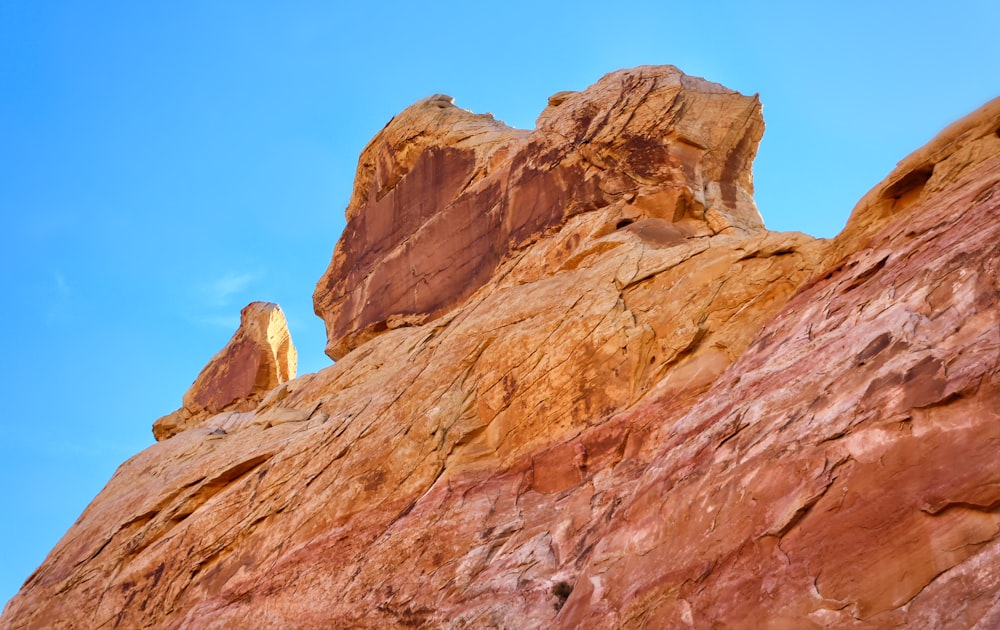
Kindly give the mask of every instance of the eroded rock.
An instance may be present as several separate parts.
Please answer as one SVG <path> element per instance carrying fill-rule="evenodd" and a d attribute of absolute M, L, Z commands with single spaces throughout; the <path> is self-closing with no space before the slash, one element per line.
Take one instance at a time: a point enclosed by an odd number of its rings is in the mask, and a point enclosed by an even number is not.
<path fill-rule="evenodd" d="M 1000 127 L 1000 101 L 992 102 L 901 163 L 903 173 L 914 163 L 929 164 L 939 183 L 919 192 L 906 205 L 887 193 L 907 177 L 896 172 L 863 200 L 829 254 L 837 265 L 800 290 L 762 331 L 737 363 L 665 435 L 658 454 L 591 555 L 559 617 L 560 626 L 634 626 L 642 619 L 686 618 L 693 627 L 757 626 L 764 627 L 989 627 L 997 617 L 1000 576 L 993 568 L 1000 557 L 1000 462 L 994 447 L 1000 442 L 1000 258 L 1000 141 L 992 131 Z M 858 247 L 843 259 L 845 241 Z"/>
<path fill-rule="evenodd" d="M 451 310 L 496 275 L 500 263 L 579 214 L 599 213 L 590 223 L 614 223 L 642 218 L 685 224 L 690 232 L 746 234 L 764 229 L 752 199 L 751 164 L 763 130 L 759 101 L 703 80 L 687 76 L 671 66 L 641 68 L 610 74 L 583 92 L 562 92 L 553 96 L 533 132 L 514 130 L 486 115 L 477 115 L 455 107 L 448 97 L 435 96 L 415 104 L 393 119 L 367 146 L 360 159 L 345 232 L 314 295 L 315 312 L 327 322 L 328 353 L 334 360 L 387 329 L 426 322 Z"/>
<path fill-rule="evenodd" d="M 284 315 L 277 304 L 262 302 L 252 302 L 242 309 L 240 326 L 227 345 L 208 362 L 183 397 L 183 407 L 157 420 L 153 426 L 154 438 L 161 440 L 202 423 L 205 419 L 225 411 L 248 411 L 254 409 L 265 395 L 281 384 L 295 377 L 297 362 L 297 353 L 288 330 Z"/>
<path fill-rule="evenodd" d="M 995 102 L 943 134 L 901 165 L 930 163 L 937 183 L 888 208 L 878 200 L 907 176 L 894 174 L 860 203 L 843 235 L 831 243 L 795 233 L 768 233 L 747 204 L 757 102 L 665 68 L 614 73 L 583 93 L 558 93 L 529 137 L 455 109 L 446 97 L 433 97 L 400 116 L 438 120 L 435 133 L 412 138 L 391 123 L 365 151 L 349 216 L 382 208 L 369 200 L 413 185 L 395 204 L 409 223 L 413 261 L 435 245 L 415 181 L 449 181 L 449 165 L 466 164 L 461 197 L 504 171 L 504 203 L 517 199 L 508 217 L 530 217 L 518 242 L 514 223 L 494 224 L 511 245 L 481 282 L 462 285 L 447 305 L 408 312 L 331 305 L 337 364 L 274 387 L 246 411 L 235 407 L 158 443 L 125 463 L 4 611 L 2 627 L 989 627 L 1000 617 L 1000 146 L 984 130 L 1000 128 L 1000 105 Z M 747 114 L 742 126 L 686 120 L 680 110 L 735 108 Z M 365 297 L 370 279 L 389 271 L 392 257 L 378 252 L 359 267 L 357 289 Z M 447 187 L 424 190 L 441 215 L 449 216 Z M 728 146 L 690 160 L 670 147 Z M 655 128 L 675 134 L 661 144 L 631 144 Z M 333 260 L 343 271 L 352 246 L 339 244 Z M 385 330 L 363 332 L 364 317 L 384 318 Z M 540 154 L 530 142 L 554 143 Z"/>

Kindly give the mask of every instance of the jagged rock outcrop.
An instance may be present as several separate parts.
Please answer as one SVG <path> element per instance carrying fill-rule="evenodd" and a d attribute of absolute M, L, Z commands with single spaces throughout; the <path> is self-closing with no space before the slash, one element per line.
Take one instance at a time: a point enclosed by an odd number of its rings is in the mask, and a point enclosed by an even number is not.
<path fill-rule="evenodd" d="M 649 238 L 671 241 L 695 234 L 751 232 L 764 228 L 752 199 L 751 165 L 763 128 L 759 101 L 670 68 L 640 68 L 609 75 L 583 93 L 561 93 L 552 98 L 532 133 L 512 129 L 488 115 L 476 115 L 454 106 L 449 97 L 437 95 L 409 107 L 378 133 L 362 153 L 347 214 L 347 226 L 313 298 L 317 314 L 327 322 L 328 353 L 334 360 L 386 329 L 422 323 L 453 309 L 496 274 L 499 263 L 543 234 L 554 233 L 574 217 L 600 209 L 606 210 L 588 221 L 588 231 L 609 232 L 621 223 L 644 222 L 635 228 Z M 556 266 L 590 243 L 568 243 Z"/>
<path fill-rule="evenodd" d="M 154 436 L 158 441 L 170 437 L 181 431 L 198 426 L 206 419 L 225 411 L 248 411 L 254 409 L 265 395 L 296 376 L 297 353 L 291 338 L 283 312 L 277 304 L 262 302 L 252 302 L 242 309 L 240 326 L 226 346 L 209 361 L 183 397 L 181 408 L 157 420 L 153 425 Z"/>
<path fill-rule="evenodd" d="M 440 96 L 416 105 L 390 123 L 362 154 L 347 230 L 315 295 L 337 364 L 275 387 L 251 410 L 217 412 L 127 461 L 4 611 L 2 627 L 748 627 L 990 627 L 1000 622 L 1000 421 L 1000 251 L 1000 101 L 989 104 L 910 157 L 858 205 L 843 235 L 831 241 L 765 231 L 751 202 L 750 165 L 762 127 L 758 102 L 663 66 L 612 73 L 584 92 L 556 94 L 530 134 L 460 111 Z M 400 297 L 386 289 L 394 276 L 404 284 Z"/>

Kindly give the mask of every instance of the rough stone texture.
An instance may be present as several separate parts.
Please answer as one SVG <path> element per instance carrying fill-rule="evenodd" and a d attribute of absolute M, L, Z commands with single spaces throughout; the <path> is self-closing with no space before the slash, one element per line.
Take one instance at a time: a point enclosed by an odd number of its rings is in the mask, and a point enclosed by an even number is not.
<path fill-rule="evenodd" d="M 658 454 L 592 554 L 558 620 L 562 626 L 639 626 L 654 619 L 678 619 L 693 627 L 755 626 L 760 627 L 906 627 L 991 628 L 1000 620 L 1000 317 L 1000 288 L 1000 103 L 999 99 L 950 129 L 909 159 L 860 203 L 835 247 L 851 241 L 864 244 L 795 295 L 725 376 L 665 432 Z M 899 185 L 915 167 L 932 176 L 923 190 Z"/>
<path fill-rule="evenodd" d="M 532 133 L 511 129 L 488 115 L 476 115 L 454 106 L 449 97 L 437 95 L 409 107 L 378 133 L 361 154 L 344 234 L 314 295 L 316 313 L 326 321 L 329 342 L 326 351 L 334 360 L 385 330 L 429 321 L 464 301 L 496 273 L 499 263 L 543 234 L 557 231 L 573 216 L 614 205 L 622 222 L 646 218 L 709 228 L 711 232 L 750 232 L 764 228 L 752 199 L 751 165 L 763 128 L 759 101 L 668 67 L 641 67 L 608 75 L 583 93 L 563 92 L 553 96 Z"/>
<path fill-rule="evenodd" d="M 1000 229 L 1000 104 L 998 100 L 945 132 L 861 201 L 843 234 L 832 242 L 763 230 L 743 195 L 724 193 L 725 160 L 702 158 L 704 214 L 659 216 L 641 205 L 655 190 L 604 199 L 595 207 L 573 205 L 593 189 L 549 179 L 571 211 L 498 258 L 495 271 L 461 298 L 362 340 L 330 368 L 278 385 L 253 410 L 221 412 L 128 460 L 4 611 L 0 627 L 299 627 L 439 627 L 598 628 L 677 627 L 994 627 L 1000 619 L 1000 332 L 998 248 Z M 697 85 L 701 94 L 730 94 L 667 67 L 611 74 L 588 91 L 553 95 L 538 129 L 553 129 L 567 105 L 586 112 L 634 90 L 601 89 L 637 76 Z M 717 156 L 713 141 L 736 147 L 721 130 L 741 125 L 704 106 L 703 156 Z M 933 184 L 906 198 L 908 164 L 931 164 Z M 671 153 L 653 151 L 631 170 L 666 171 Z M 673 100 L 647 100 L 663 109 L 644 113 L 650 120 L 668 118 Z M 524 197 L 508 180 L 506 198 L 537 199 L 544 187 Z M 572 134 L 553 134 L 568 143 L 564 155 L 582 150 Z M 602 128 L 621 129 L 629 124 L 610 115 Z M 660 184 L 673 200 L 679 175 Z M 737 154 L 752 156 L 758 132 Z M 601 146 L 618 146 L 611 131 Z"/>
<path fill-rule="evenodd" d="M 246 411 L 254 409 L 265 395 L 281 384 L 296 377 L 297 353 L 290 336 L 284 315 L 277 304 L 262 302 L 252 302 L 242 309 L 240 326 L 227 345 L 208 362 L 184 396 L 181 408 L 157 420 L 153 425 L 154 436 L 158 441 L 170 437 L 181 431 L 200 425 L 208 418 L 224 411 Z"/>

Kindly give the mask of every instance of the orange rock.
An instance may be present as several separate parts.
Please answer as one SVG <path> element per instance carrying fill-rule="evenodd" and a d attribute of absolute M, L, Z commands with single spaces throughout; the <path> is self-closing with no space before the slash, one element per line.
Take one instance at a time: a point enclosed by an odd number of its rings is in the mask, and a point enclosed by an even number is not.
<path fill-rule="evenodd" d="M 0 627 L 807 627 L 990 627 L 1000 618 L 1000 457 L 1000 319 L 997 250 L 1000 234 L 1000 107 L 989 105 L 917 153 L 942 179 L 886 212 L 863 200 L 841 237 L 831 242 L 765 231 L 752 207 L 749 166 L 760 131 L 758 102 L 668 68 L 646 68 L 609 75 L 587 91 L 556 94 L 529 136 L 432 98 L 404 112 L 365 148 L 345 235 L 316 294 L 338 362 L 325 370 L 243 395 L 247 406 L 211 388 L 184 398 L 204 416 L 126 462 L 6 608 Z M 433 222 L 461 215 L 492 239 L 489 273 L 444 272 L 417 297 L 381 300 L 375 289 L 405 260 L 432 277 L 439 252 L 483 251 Z M 405 221 L 409 240 L 389 228 Z"/>
<path fill-rule="evenodd" d="M 499 265 L 545 234 L 556 232 L 573 217 L 604 210 L 587 222 L 590 230 L 646 218 L 687 225 L 689 231 L 747 233 L 764 229 L 752 198 L 751 164 L 763 130 L 759 101 L 703 80 L 686 76 L 671 66 L 637 68 L 608 75 L 584 92 L 556 94 L 532 133 L 512 129 L 486 115 L 476 115 L 453 106 L 449 97 L 435 96 L 409 107 L 378 133 L 361 154 L 344 233 L 314 294 L 315 312 L 327 322 L 328 353 L 334 360 L 387 329 L 423 323 L 454 308 L 496 275 Z"/>
<path fill-rule="evenodd" d="M 154 438 L 161 440 L 199 424 L 205 419 L 224 411 L 246 411 L 255 409 L 264 395 L 296 376 L 297 355 L 283 314 L 277 303 L 253 302 L 242 309 L 240 327 L 224 348 L 211 359 L 183 397 L 183 407 L 157 420 L 153 426 Z"/>

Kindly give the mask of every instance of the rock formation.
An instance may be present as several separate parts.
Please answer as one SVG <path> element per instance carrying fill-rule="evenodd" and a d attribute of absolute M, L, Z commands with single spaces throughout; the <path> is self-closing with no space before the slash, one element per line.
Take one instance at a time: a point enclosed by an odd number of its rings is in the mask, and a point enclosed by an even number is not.
<path fill-rule="evenodd" d="M 555 94 L 532 132 L 517 131 L 434 96 L 407 109 L 384 128 L 362 153 L 345 232 L 314 295 L 336 364 L 322 371 L 232 396 L 187 394 L 184 408 L 196 420 L 159 424 L 158 443 L 126 462 L 4 611 L 1 627 L 520 627 L 993 627 L 1000 624 L 1000 280 L 1000 99 L 958 123 L 909 158 L 859 203 L 843 233 L 831 241 L 765 230 L 753 204 L 750 166 L 763 128 L 758 101 L 664 66 L 611 73 L 584 92 Z M 225 350 L 203 371 L 192 391 L 223 391 Z"/>
<path fill-rule="evenodd" d="M 254 302 L 241 309 L 241 325 L 226 346 L 208 362 L 184 396 L 182 408 L 157 420 L 153 425 L 154 436 L 158 441 L 170 437 L 181 431 L 198 426 L 205 420 L 225 411 L 248 411 L 256 408 L 263 397 L 281 384 L 296 377 L 297 353 L 290 336 L 284 315 L 276 303 Z"/>
<path fill-rule="evenodd" d="M 608 75 L 584 93 L 561 93 L 551 99 L 532 133 L 512 129 L 486 115 L 476 115 L 454 106 L 449 97 L 438 95 L 415 104 L 393 119 L 362 151 L 344 233 L 314 296 L 317 314 L 327 322 L 328 354 L 336 360 L 385 329 L 422 323 L 451 310 L 496 275 L 500 263 L 542 235 L 556 233 L 572 218 L 583 215 L 573 231 L 578 239 L 598 237 L 630 222 L 644 221 L 634 229 L 648 238 L 665 241 L 712 233 L 760 230 L 764 227 L 752 199 L 751 165 L 763 128 L 759 101 L 674 70 L 640 69 Z M 567 243 L 551 263 L 557 266 L 590 243 Z"/>
<path fill-rule="evenodd" d="M 992 628 L 1000 626 L 1000 314 L 1000 98 L 949 129 L 907 159 L 857 206 L 848 224 L 831 248 L 832 265 L 806 284 L 756 336 L 746 352 L 691 409 L 668 428 L 650 464 L 590 555 L 558 620 L 562 626 L 637 626 L 650 619 L 675 619 L 687 626 Z M 632 412 L 639 417 L 670 417 L 656 406 Z"/>

